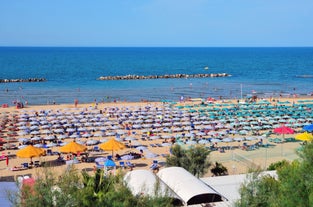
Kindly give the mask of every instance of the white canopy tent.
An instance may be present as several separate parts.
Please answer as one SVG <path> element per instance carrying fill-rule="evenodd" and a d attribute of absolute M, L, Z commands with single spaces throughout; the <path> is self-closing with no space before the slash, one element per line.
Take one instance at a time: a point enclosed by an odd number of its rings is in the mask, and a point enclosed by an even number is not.
<path fill-rule="evenodd" d="M 183 168 L 179 167 L 170 167 L 160 170 L 156 175 L 174 192 L 175 192 L 185 205 L 191 205 L 195 204 L 208 203 L 222 201 L 222 196 L 218 193 L 212 188 L 194 176 Z"/>
<path fill-rule="evenodd" d="M 138 196 L 149 196 L 153 197 L 158 196 L 167 196 L 173 198 L 174 198 L 174 202 L 177 203 L 181 204 L 182 203 L 180 198 L 159 179 L 155 174 L 150 171 L 146 170 L 133 170 L 135 171 L 130 171 L 124 176 L 124 180 L 132 192 L 133 195 Z"/>

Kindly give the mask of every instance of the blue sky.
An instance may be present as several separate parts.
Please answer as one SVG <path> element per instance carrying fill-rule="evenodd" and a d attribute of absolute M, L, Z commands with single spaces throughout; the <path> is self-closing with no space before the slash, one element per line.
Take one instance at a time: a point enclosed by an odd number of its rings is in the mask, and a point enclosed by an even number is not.
<path fill-rule="evenodd" d="M 124 46 L 136 46 L 140 47 L 155 46 L 163 46 L 226 47 L 273 46 L 313 46 L 313 0 L 307 0 L 181 0 L 54 0 L 50 1 L 40 0 L 0 0 L 0 46 Z"/>

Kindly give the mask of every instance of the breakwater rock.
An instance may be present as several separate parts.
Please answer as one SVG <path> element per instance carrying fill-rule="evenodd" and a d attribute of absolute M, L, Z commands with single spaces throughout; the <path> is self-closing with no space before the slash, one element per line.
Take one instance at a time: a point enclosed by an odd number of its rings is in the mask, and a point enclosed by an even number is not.
<path fill-rule="evenodd" d="M 44 78 L 29 78 L 25 79 L 0 79 L 0 83 L 10 83 L 14 82 L 12 83 L 17 82 L 44 82 L 47 80 Z"/>
<path fill-rule="evenodd" d="M 132 80 L 151 79 L 163 79 L 182 78 L 200 78 L 219 77 L 228 77 L 232 75 L 225 73 L 216 73 L 214 74 L 175 74 L 157 75 L 150 75 L 146 76 L 138 75 L 134 75 L 116 76 L 102 76 L 97 79 L 98 80 Z"/>

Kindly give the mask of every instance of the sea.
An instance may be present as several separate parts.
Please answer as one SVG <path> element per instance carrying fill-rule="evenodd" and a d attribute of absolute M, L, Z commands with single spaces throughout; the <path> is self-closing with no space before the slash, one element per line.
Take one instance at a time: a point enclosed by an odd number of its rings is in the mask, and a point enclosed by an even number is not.
<path fill-rule="evenodd" d="M 46 82 L 38 82 L 0 83 L 0 104 L 6 103 L 10 105 L 15 101 L 27 102 L 29 105 L 74 103 L 75 98 L 81 103 L 124 101 L 161 101 L 165 100 L 174 101 L 187 98 L 205 98 L 226 99 L 231 98 L 240 99 L 255 95 L 266 98 L 271 97 L 302 95 L 311 95 L 313 91 L 313 47 L 286 47 L 278 48 L 256 47 L 225 47 L 221 48 L 217 47 L 212 48 L 200 47 L 196 48 L 172 47 L 81 47 L 0 47 L 0 79 L 14 79 L 45 78 Z M 205 73 L 226 73 L 232 75 L 228 77 L 200 78 L 163 79 L 127 80 L 98 80 L 99 76 L 136 75 L 197 74 Z"/>

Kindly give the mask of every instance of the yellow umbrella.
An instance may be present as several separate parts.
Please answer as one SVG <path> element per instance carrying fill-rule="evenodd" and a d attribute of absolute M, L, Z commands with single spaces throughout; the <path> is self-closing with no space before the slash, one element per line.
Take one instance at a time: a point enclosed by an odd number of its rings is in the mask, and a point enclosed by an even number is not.
<path fill-rule="evenodd" d="M 126 148 L 126 146 L 122 143 L 118 141 L 113 138 L 114 139 L 111 139 L 108 141 L 99 145 L 99 147 L 103 150 L 107 150 L 108 152 L 108 150 L 112 151 L 112 157 L 113 155 L 113 151 L 120 150 Z"/>
<path fill-rule="evenodd" d="M 17 156 L 21 158 L 27 158 L 38 157 L 42 155 L 44 155 L 45 151 L 43 149 L 35 147 L 31 145 L 28 146 L 20 150 L 16 153 Z"/>
<path fill-rule="evenodd" d="M 82 152 L 87 150 L 87 147 L 83 145 L 79 144 L 74 141 L 72 142 L 71 142 L 65 145 L 60 148 L 60 152 L 67 153 L 75 153 L 75 154 L 79 152 Z"/>
<path fill-rule="evenodd" d="M 307 132 L 305 132 L 300 134 L 299 134 L 295 136 L 295 139 L 303 141 L 311 141 L 313 139 L 313 135 Z"/>

